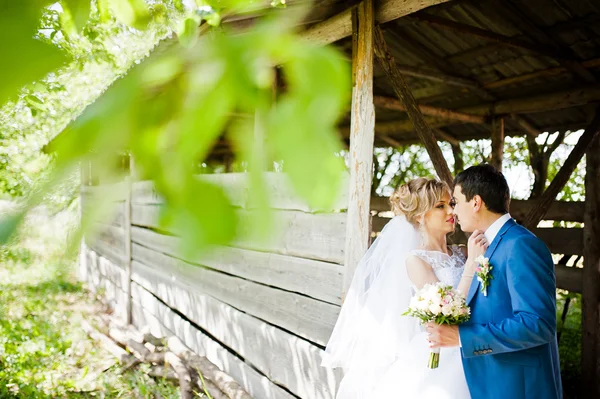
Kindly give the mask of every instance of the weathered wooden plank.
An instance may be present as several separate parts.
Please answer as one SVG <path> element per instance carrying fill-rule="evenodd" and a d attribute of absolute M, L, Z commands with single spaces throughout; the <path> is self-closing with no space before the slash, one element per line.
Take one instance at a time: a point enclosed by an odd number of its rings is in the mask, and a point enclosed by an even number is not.
<path fill-rule="evenodd" d="M 125 259 L 124 254 L 123 245 L 116 246 L 106 241 L 102 238 L 97 238 L 92 240 L 87 238 L 85 241 L 86 245 L 91 249 L 110 260 L 121 268 L 125 265 Z"/>
<path fill-rule="evenodd" d="M 318 344 L 325 345 L 334 326 L 339 310 L 338 306 L 289 292 L 270 287 L 189 264 L 158 252 L 133 244 L 133 280 L 143 285 L 155 280 L 179 286 L 192 292 L 211 296 L 236 308 L 281 327 Z M 190 309 L 180 307 L 186 304 L 179 304 L 178 309 L 186 314 Z M 164 295 L 172 295 L 172 291 L 166 291 Z"/>
<path fill-rule="evenodd" d="M 568 267 L 564 265 L 557 264 L 555 267 L 556 279 L 556 284 L 557 288 L 564 289 L 576 293 L 581 293 L 582 291 L 584 273 L 583 268 L 574 267 Z"/>
<path fill-rule="evenodd" d="M 373 99 L 373 57 L 374 11 L 373 0 L 363 0 L 353 12 L 354 24 L 352 64 L 353 76 L 353 85 L 351 114 L 349 161 L 350 176 L 348 209 L 347 216 L 344 263 L 345 267 L 343 290 L 343 296 L 348 290 L 358 263 L 368 248 L 370 224 L 369 204 L 372 179 L 372 165 L 375 128 L 375 113 Z"/>
<path fill-rule="evenodd" d="M 120 227 L 124 226 L 124 202 L 118 202 L 110 204 L 105 212 L 97 212 L 97 209 L 93 209 L 91 208 L 97 206 L 97 202 L 94 201 L 90 202 L 84 197 L 80 197 L 82 202 L 82 218 L 92 218 L 88 223 L 101 223 L 108 224 Z"/>
<path fill-rule="evenodd" d="M 257 237 L 253 237 L 250 229 L 251 211 L 239 211 L 240 223 L 238 234 L 239 238 L 231 246 L 249 249 L 338 263 L 342 264 L 344 257 L 344 239 L 346 232 L 346 213 L 320 214 L 311 214 L 298 211 L 273 211 L 274 227 L 272 232 L 267 240 L 261 240 Z M 150 205 L 132 204 L 132 225 L 153 228 L 160 228 L 158 223 L 159 205 Z"/>
<path fill-rule="evenodd" d="M 583 222 L 583 219 L 585 203 L 572 201 L 553 201 L 543 220 L 557 220 L 577 222 Z M 527 200 L 520 200 L 512 199 L 510 205 L 510 213 L 513 218 L 521 222 L 535 205 L 535 201 Z M 389 197 L 373 196 L 371 199 L 371 209 L 380 212 L 390 211 Z"/>
<path fill-rule="evenodd" d="M 211 362 L 231 376 L 239 383 L 256 399 L 296 399 L 296 398 L 261 374 L 233 354 L 227 349 L 201 332 L 189 322 L 178 315 L 137 284 L 132 283 L 132 292 L 134 299 L 132 303 L 133 325 L 140 329 L 150 327 L 152 333 L 158 336 L 167 336 L 174 335 L 180 338 L 184 343 L 198 354 L 207 357 Z"/>
<path fill-rule="evenodd" d="M 314 25 L 302 33 L 301 35 L 308 40 L 323 44 L 328 44 L 349 36 L 352 34 L 352 7 L 326 20 Z M 382 0 L 378 5 L 375 17 L 378 23 L 383 23 L 388 22 L 402 17 L 434 5 L 444 3 L 450 0 L 405 0 L 401 1 L 393 0 Z"/>
<path fill-rule="evenodd" d="M 584 241 L 584 275 L 582 299 L 583 328 L 582 333 L 582 371 L 584 387 L 591 397 L 598 397 L 600 393 L 600 362 L 598 361 L 600 353 L 600 338 L 597 331 L 600 326 L 600 224 L 600 139 L 597 135 L 586 151 L 585 210 L 583 243 Z"/>
<path fill-rule="evenodd" d="M 123 181 L 117 183 L 105 184 L 93 186 L 81 186 L 81 195 L 87 197 L 92 198 L 97 197 L 106 199 L 107 201 L 116 202 L 125 200 L 126 192 L 126 186 Z"/>
<path fill-rule="evenodd" d="M 87 283 L 90 290 L 95 293 L 102 293 L 108 305 L 118 313 L 119 311 L 119 305 L 126 302 L 127 295 L 119 285 L 122 283 L 122 272 L 117 266 L 113 264 L 107 259 L 101 256 L 93 250 L 84 247 L 79 261 L 84 263 L 80 267 L 86 270 L 81 274 L 86 277 L 83 281 Z"/>
<path fill-rule="evenodd" d="M 154 291 L 165 303 L 183 313 L 193 322 L 230 349 L 241 356 L 272 381 L 285 387 L 295 394 L 303 398 L 333 398 L 338 384 L 341 379 L 341 373 L 320 367 L 322 350 L 306 341 L 227 305 L 209 296 L 195 293 L 179 285 L 174 285 L 162 287 L 160 281 L 146 281 L 142 287 Z M 145 306 L 152 300 L 150 298 L 142 300 Z M 186 311 L 181 311 L 181 305 L 185 306 Z M 144 289 L 145 297 L 150 295 Z"/>
<path fill-rule="evenodd" d="M 211 252 L 193 257 L 186 256 L 180 250 L 180 238 L 157 233 L 151 230 L 137 227 L 133 227 L 132 236 L 134 242 L 163 253 L 195 264 L 200 265 L 259 283 L 301 293 L 308 296 L 335 304 L 340 304 L 343 269 L 341 265 L 288 256 L 229 247 L 216 247 Z"/>
<path fill-rule="evenodd" d="M 264 179 L 266 189 L 269 193 L 269 207 L 273 209 L 290 210 L 298 210 L 306 212 L 314 212 L 322 210 L 312 208 L 296 194 L 287 174 L 272 172 L 264 172 Z M 233 206 L 244 208 L 250 208 L 248 201 L 250 187 L 247 173 L 223 173 L 221 174 L 210 174 L 198 175 L 198 178 L 223 188 Z M 132 202 L 136 204 L 161 204 L 163 200 L 150 181 L 142 181 L 133 184 Z M 348 174 L 344 173 L 341 178 L 343 179 L 342 189 L 337 198 L 332 210 L 340 210 L 347 209 L 348 197 Z"/>
<path fill-rule="evenodd" d="M 131 324 L 132 314 L 131 289 L 132 258 L 131 253 L 132 242 L 131 231 L 132 227 L 131 222 L 132 192 L 132 177 L 130 172 L 125 178 L 124 182 L 126 191 L 125 200 L 123 206 L 123 219 L 124 223 L 123 227 L 124 263 L 124 284 L 123 288 L 126 294 L 126 302 L 124 305 L 124 321 L 126 325 Z M 127 170 L 131 170 L 134 165 L 131 154 L 128 158 Z"/>

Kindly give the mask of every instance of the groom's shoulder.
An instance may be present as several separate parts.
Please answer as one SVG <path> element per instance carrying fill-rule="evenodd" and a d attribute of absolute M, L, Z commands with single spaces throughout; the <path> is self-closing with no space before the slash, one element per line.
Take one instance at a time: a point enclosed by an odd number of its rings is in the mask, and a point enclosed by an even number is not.
<path fill-rule="evenodd" d="M 532 232 L 523 226 L 515 222 L 514 224 L 507 233 L 508 239 L 515 244 L 530 246 L 542 246 L 546 247 L 545 243 Z"/>

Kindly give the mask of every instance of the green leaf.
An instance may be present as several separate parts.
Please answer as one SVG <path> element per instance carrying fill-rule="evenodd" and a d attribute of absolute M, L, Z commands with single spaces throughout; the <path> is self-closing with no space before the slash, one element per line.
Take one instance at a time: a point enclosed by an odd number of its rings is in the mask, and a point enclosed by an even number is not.
<path fill-rule="evenodd" d="M 181 22 L 178 32 L 178 38 L 181 45 L 188 48 L 193 47 L 197 43 L 199 36 L 199 21 L 194 17 L 188 17 Z"/>
<path fill-rule="evenodd" d="M 100 20 L 103 23 L 109 22 L 112 18 L 110 12 L 110 6 L 111 0 L 97 0 L 97 6 L 99 14 Z"/>
<path fill-rule="evenodd" d="M 208 245 L 223 245 L 232 240 L 236 233 L 238 220 L 233 208 L 230 204 L 222 188 L 189 176 L 182 191 L 174 192 L 167 188 L 164 181 L 157 183 L 157 188 L 165 198 L 166 203 L 161 212 L 161 226 L 176 232 L 181 235 L 185 253 L 191 255 L 196 254 Z"/>
<path fill-rule="evenodd" d="M 63 10 L 68 11 L 74 23 L 77 31 L 82 29 L 89 19 L 91 2 L 90 0 L 62 0 Z"/>
<path fill-rule="evenodd" d="M 3 245 L 7 243 L 16 231 L 18 227 L 23 220 L 25 216 L 25 211 L 21 211 L 11 215 L 5 216 L 0 220 L 0 245 Z"/>
<path fill-rule="evenodd" d="M 144 0 L 110 0 L 111 8 L 113 13 L 117 20 L 128 26 L 133 27 L 139 30 L 145 30 L 150 20 L 150 12 Z"/>
<path fill-rule="evenodd" d="M 0 105 L 17 94 L 18 90 L 27 84 L 31 83 L 44 77 L 50 72 L 62 65 L 67 59 L 60 50 L 38 40 L 34 38 L 39 22 L 41 8 L 30 7 L 26 2 L 7 0 L 0 0 L 0 37 L 6 38 L 0 42 L 0 53 L 4 61 L 0 65 Z"/>

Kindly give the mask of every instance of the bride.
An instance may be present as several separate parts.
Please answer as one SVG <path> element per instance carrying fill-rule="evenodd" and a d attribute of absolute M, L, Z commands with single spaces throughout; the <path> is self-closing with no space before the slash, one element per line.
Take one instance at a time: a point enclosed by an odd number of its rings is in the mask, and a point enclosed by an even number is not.
<path fill-rule="evenodd" d="M 473 260 L 483 254 L 488 245 L 482 232 L 473 232 L 468 243 L 468 258 L 464 247 L 448 246 L 446 236 L 454 231 L 456 221 L 449 187 L 444 183 L 434 179 L 417 178 L 398 188 L 389 199 L 395 216 L 385 227 L 359 263 L 323 358 L 322 365 L 329 368 L 342 367 L 345 373 L 337 394 L 336 399 L 384 399 L 391 398 L 414 399 L 469 399 L 470 395 L 463 370 L 460 348 L 442 348 L 438 369 L 427 369 L 427 362 L 430 350 L 427 334 L 416 319 L 402 315 L 408 308 L 410 299 L 416 290 L 428 283 L 442 282 L 453 286 L 466 296 L 475 273 L 476 264 Z"/>

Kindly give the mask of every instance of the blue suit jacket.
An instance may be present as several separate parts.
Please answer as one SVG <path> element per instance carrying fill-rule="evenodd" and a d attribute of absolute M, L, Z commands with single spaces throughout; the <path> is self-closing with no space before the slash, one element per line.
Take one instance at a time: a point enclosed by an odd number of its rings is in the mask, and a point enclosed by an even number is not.
<path fill-rule="evenodd" d="M 463 365 L 472 399 L 506 399 L 549 399 L 562 398 L 562 390 L 556 333 L 556 285 L 553 259 L 546 245 L 529 231 L 511 219 L 505 223 L 484 255 L 490 259 L 492 279 L 485 295 L 481 292 L 479 280 L 474 279 L 467 297 L 472 312 L 470 321 L 459 326 L 463 358 Z"/>

